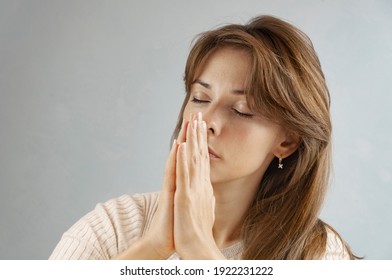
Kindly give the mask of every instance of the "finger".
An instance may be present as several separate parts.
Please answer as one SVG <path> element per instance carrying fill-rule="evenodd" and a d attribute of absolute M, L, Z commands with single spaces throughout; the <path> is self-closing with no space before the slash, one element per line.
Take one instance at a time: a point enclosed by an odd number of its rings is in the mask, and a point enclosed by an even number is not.
<path fill-rule="evenodd" d="M 215 219 L 215 211 L 216 201 L 214 195 L 212 198 L 212 210 L 213 208 L 212 217 L 214 221 Z"/>
<path fill-rule="evenodd" d="M 180 132 L 179 133 L 177 140 L 178 143 L 180 144 L 186 141 L 186 135 L 189 122 L 187 120 L 183 119 L 183 120 Z"/>
<path fill-rule="evenodd" d="M 179 145 L 177 154 L 176 167 L 176 193 L 186 192 L 189 186 L 189 177 L 188 166 L 187 162 L 186 143 L 183 143 Z"/>
<path fill-rule="evenodd" d="M 203 175 L 208 178 L 209 181 L 210 177 L 210 165 L 208 149 L 207 127 L 206 123 L 202 118 L 202 112 L 198 113 L 198 121 L 199 125 L 198 134 L 198 143 L 200 151 L 202 168 L 203 168 Z"/>
<path fill-rule="evenodd" d="M 163 190 L 169 192 L 173 192 L 175 191 L 175 187 L 176 167 L 176 159 L 177 149 L 178 145 L 176 140 L 174 140 L 173 144 L 168 157 L 166 164 L 164 173 L 163 186 Z"/>
<path fill-rule="evenodd" d="M 197 117 L 198 123 L 198 131 L 197 135 L 198 139 L 198 143 L 200 151 L 201 154 L 203 158 L 207 157 L 208 159 L 208 150 L 207 133 L 207 129 L 205 121 L 203 121 L 201 112 L 199 112 Z"/>
<path fill-rule="evenodd" d="M 191 182 L 197 182 L 200 178 L 199 179 L 201 172 L 202 174 L 201 165 L 201 159 L 200 157 L 201 153 L 199 148 L 198 137 L 198 122 L 196 118 L 193 118 L 189 126 L 187 136 L 187 154 L 189 174 Z"/>
<path fill-rule="evenodd" d="M 187 133 L 187 143 L 191 144 L 187 146 L 191 153 L 196 152 L 196 150 L 198 147 L 198 123 L 196 119 L 192 119 L 189 124 L 188 126 Z"/>
<path fill-rule="evenodd" d="M 190 119 L 191 120 L 187 121 L 187 124 L 185 134 L 186 141 L 189 141 L 192 137 L 192 128 L 196 127 L 194 125 L 195 115 L 193 114 L 190 115 Z"/>

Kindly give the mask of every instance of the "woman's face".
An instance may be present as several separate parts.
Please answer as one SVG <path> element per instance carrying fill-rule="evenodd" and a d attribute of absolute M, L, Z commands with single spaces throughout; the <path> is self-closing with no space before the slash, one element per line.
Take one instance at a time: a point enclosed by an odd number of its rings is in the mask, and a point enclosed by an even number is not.
<path fill-rule="evenodd" d="M 183 118 L 189 120 L 191 114 L 202 112 L 203 118 L 206 122 L 208 130 L 208 144 L 210 151 L 211 181 L 213 185 L 224 183 L 234 183 L 258 185 L 267 167 L 275 155 L 280 156 L 280 145 L 285 139 L 285 133 L 281 127 L 266 120 L 250 111 L 244 93 L 247 78 L 249 74 L 251 65 L 251 57 L 246 51 L 233 48 L 226 47 L 218 50 L 211 54 L 198 77 L 194 81 L 191 87 L 190 97 L 184 111 Z"/>

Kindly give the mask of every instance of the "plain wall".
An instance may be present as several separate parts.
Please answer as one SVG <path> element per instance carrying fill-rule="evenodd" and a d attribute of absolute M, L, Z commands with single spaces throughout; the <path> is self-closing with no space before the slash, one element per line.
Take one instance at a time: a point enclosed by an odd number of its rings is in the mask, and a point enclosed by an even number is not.
<path fill-rule="evenodd" d="M 184 94 L 182 79 L 185 61 L 192 39 L 199 33 L 225 23 L 246 23 L 251 17 L 261 14 L 271 14 L 293 23 L 310 36 L 319 55 L 331 91 L 334 134 L 334 170 L 333 181 L 321 217 L 336 228 L 354 251 L 368 259 L 392 259 L 391 219 L 392 207 L 391 91 L 392 43 L 392 1 L 317 1 L 311 0 L 289 1 L 212 1 L 208 0 L 188 1 L 74 1 L 36 0 L 32 1 L 0 0 L 0 259 L 47 259 L 64 232 L 98 203 L 120 195 L 159 190 L 171 136 Z"/>

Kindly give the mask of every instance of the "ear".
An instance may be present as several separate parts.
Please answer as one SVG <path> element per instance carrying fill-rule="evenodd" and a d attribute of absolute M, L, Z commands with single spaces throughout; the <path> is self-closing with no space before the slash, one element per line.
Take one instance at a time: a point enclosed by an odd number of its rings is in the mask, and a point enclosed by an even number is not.
<path fill-rule="evenodd" d="M 300 136 L 297 133 L 293 132 L 287 132 L 284 136 L 283 138 L 277 146 L 276 145 L 272 151 L 272 153 L 278 158 L 285 158 L 289 156 L 297 150 L 300 144 L 301 140 Z"/>

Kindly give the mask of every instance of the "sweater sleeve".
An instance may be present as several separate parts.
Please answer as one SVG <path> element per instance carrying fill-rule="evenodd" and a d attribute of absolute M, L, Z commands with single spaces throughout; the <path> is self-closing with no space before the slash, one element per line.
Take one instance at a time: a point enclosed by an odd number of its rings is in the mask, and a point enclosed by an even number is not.
<path fill-rule="evenodd" d="M 124 195 L 116 199 L 109 200 L 108 202 L 97 204 L 94 210 L 83 217 L 64 233 L 60 241 L 55 248 L 49 259 L 94 259 L 99 260 L 110 259 L 127 249 L 132 243 L 143 235 L 155 211 L 158 197 L 158 193 L 150 193 L 148 194 L 141 194 L 132 196 Z"/>

